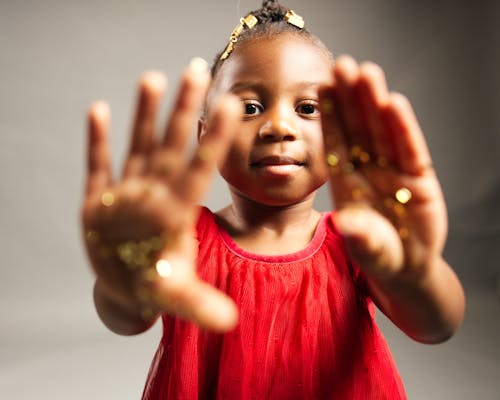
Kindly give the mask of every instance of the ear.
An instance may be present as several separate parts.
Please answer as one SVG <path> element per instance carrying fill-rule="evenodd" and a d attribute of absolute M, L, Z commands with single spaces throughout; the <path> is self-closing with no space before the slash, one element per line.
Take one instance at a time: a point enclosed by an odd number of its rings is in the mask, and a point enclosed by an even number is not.
<path fill-rule="evenodd" d="M 200 141 L 201 137 L 206 133 L 207 129 L 207 122 L 205 117 L 203 116 L 204 117 L 200 117 L 198 121 L 197 136 L 198 141 Z"/>

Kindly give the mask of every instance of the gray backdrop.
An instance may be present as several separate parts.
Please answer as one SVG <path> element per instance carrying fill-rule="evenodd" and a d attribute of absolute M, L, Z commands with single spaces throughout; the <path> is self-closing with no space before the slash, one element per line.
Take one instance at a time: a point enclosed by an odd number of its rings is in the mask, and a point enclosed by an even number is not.
<path fill-rule="evenodd" d="M 145 69 L 158 68 L 168 73 L 173 90 L 181 70 L 194 55 L 210 59 L 222 47 L 241 14 L 260 5 L 258 1 L 147 0 L 31 1 L 0 0 L 0 246 L 2 261 L 0 281 L 0 399 L 139 399 L 150 361 L 160 335 L 159 325 L 139 337 L 125 338 L 108 333 L 95 316 L 91 298 L 93 279 L 82 250 L 78 221 L 84 168 L 85 114 L 88 103 L 97 98 L 109 99 L 113 112 L 113 146 L 116 168 L 123 158 L 137 77 Z M 497 292 L 500 252 L 500 153 L 499 94 L 499 2 L 413 1 L 372 1 L 290 0 L 288 4 L 305 17 L 307 25 L 325 41 L 335 54 L 349 53 L 361 60 L 371 59 L 384 66 L 391 86 L 409 96 L 423 126 L 449 206 L 450 232 L 446 255 L 462 279 L 468 296 L 468 309 L 464 326 L 452 340 L 440 346 L 426 346 L 410 341 L 381 316 L 380 321 L 399 365 L 410 399 L 500 399 L 500 305 Z M 219 178 L 205 201 L 212 208 L 222 207 L 229 199 Z M 316 202 L 321 210 L 331 207 L 324 189 Z"/>

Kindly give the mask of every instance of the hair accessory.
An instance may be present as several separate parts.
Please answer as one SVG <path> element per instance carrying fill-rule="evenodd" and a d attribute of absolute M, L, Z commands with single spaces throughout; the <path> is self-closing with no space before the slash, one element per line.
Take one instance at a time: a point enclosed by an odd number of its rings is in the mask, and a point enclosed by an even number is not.
<path fill-rule="evenodd" d="M 234 48 L 235 43 L 237 42 L 238 38 L 244 30 L 245 28 L 250 29 L 254 28 L 258 24 L 259 20 L 253 14 L 249 14 L 243 18 L 241 18 L 239 24 L 235 27 L 230 36 L 230 40 L 226 48 L 220 57 L 220 60 L 224 60 L 228 58 Z M 303 18 L 292 10 L 288 10 L 284 16 L 284 20 L 288 23 L 300 29 L 303 29 L 305 24 Z"/>
<path fill-rule="evenodd" d="M 303 29 L 305 25 L 304 19 L 299 15 L 294 12 L 294 11 L 290 9 L 285 15 L 285 20 L 292 25 L 293 25 L 300 29 Z"/>
<path fill-rule="evenodd" d="M 237 42 L 238 38 L 245 28 L 251 29 L 258 24 L 258 19 L 252 14 L 248 14 L 245 18 L 240 18 L 240 22 L 234 29 L 231 34 L 229 43 L 220 58 L 221 60 L 225 60 L 230 54 L 234 48 L 234 44 Z"/>

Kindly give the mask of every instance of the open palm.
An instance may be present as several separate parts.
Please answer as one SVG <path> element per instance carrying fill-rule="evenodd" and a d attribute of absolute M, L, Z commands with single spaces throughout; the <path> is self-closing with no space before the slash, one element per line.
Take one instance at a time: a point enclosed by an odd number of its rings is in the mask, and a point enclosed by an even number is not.
<path fill-rule="evenodd" d="M 390 276 L 396 273 L 418 274 L 430 256 L 441 253 L 446 239 L 447 223 L 445 205 L 438 180 L 431 165 L 431 159 L 422 133 L 408 100 L 402 95 L 388 91 L 382 69 L 373 63 L 366 63 L 359 66 L 350 56 L 339 57 L 332 71 L 334 83 L 320 91 L 323 130 L 333 198 L 337 208 L 336 222 L 344 236 L 353 257 L 365 271 L 381 276 Z"/>
<path fill-rule="evenodd" d="M 203 326 L 222 331 L 233 326 L 237 319 L 237 312 L 231 300 L 224 294 L 200 280 L 196 274 L 197 243 L 192 232 L 197 218 L 198 204 L 208 187 L 216 163 L 223 158 L 239 118 L 239 103 L 230 97 L 222 98 L 209 115 L 206 133 L 201 139 L 191 159 L 186 162 L 186 152 L 193 128 L 198 118 L 209 82 L 209 75 L 201 60 L 196 60 L 184 74 L 174 108 L 162 138 L 157 138 L 155 126 L 159 105 L 167 82 L 159 72 L 147 72 L 141 79 L 136 114 L 133 125 L 130 147 L 120 179 L 113 180 L 107 134 L 110 116 L 107 103 L 96 102 L 89 111 L 89 127 L 88 166 L 86 193 L 82 210 L 82 218 L 87 252 L 100 283 L 114 300 L 124 305 L 140 305 L 141 309 L 155 314 L 164 311 L 192 320 Z"/>

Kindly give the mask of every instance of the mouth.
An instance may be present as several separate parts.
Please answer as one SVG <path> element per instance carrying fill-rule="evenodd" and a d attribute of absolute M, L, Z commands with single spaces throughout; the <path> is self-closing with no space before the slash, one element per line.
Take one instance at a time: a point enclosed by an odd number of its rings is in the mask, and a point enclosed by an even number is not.
<path fill-rule="evenodd" d="M 305 165 L 305 162 L 301 161 L 289 156 L 267 156 L 259 159 L 250 163 L 250 166 L 257 168 L 261 167 L 280 166 L 301 166 Z"/>
<path fill-rule="evenodd" d="M 301 169 L 305 165 L 305 161 L 300 161 L 292 157 L 288 156 L 265 156 L 254 161 L 250 163 L 251 168 L 264 175 L 273 178 L 281 178 L 290 176 Z"/>

